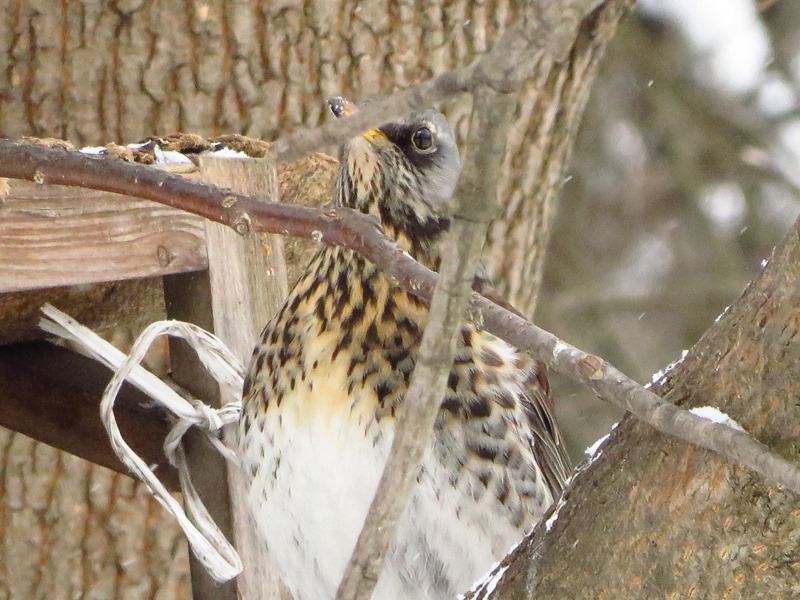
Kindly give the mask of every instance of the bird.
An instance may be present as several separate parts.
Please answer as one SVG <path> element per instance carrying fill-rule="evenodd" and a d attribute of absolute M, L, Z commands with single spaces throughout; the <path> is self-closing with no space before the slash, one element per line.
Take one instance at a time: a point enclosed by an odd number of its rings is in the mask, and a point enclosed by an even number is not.
<path fill-rule="evenodd" d="M 400 288 L 364 257 L 342 246 L 326 246 L 318 251 L 274 318 L 265 327 L 251 359 L 244 386 L 242 415 L 239 424 L 239 454 L 247 486 L 246 502 L 269 555 L 296 600 L 333 600 L 356 542 L 388 456 L 398 417 L 413 399 L 406 395 L 428 313 L 427 303 Z M 461 326 L 454 362 L 435 424 L 435 433 L 387 554 L 373 597 L 383 600 L 450 600 L 466 590 L 496 562 L 508 553 L 539 520 L 561 492 L 570 473 L 570 464 L 554 414 L 544 365 L 504 341 L 468 322 Z M 433 108 L 413 113 L 350 139 L 341 147 L 339 172 L 332 192 L 333 204 L 376 216 L 384 232 L 417 261 L 436 271 L 440 263 L 438 244 L 449 228 L 448 206 L 462 168 L 454 134 L 443 114 Z"/>

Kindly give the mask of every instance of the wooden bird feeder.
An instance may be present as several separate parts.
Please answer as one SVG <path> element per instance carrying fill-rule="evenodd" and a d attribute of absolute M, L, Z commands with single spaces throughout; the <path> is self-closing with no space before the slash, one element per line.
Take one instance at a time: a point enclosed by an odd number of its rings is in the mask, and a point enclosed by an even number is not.
<path fill-rule="evenodd" d="M 97 191 L 11 180 L 7 194 L 0 201 L 0 425 L 108 468 L 128 474 L 111 449 L 98 412 L 99 399 L 112 374 L 105 367 L 67 348 L 47 342 L 38 327 L 40 307 L 47 301 L 97 332 L 127 333 L 131 340 L 151 321 L 167 318 L 189 321 L 217 334 L 246 365 L 261 329 L 282 302 L 287 292 L 287 271 L 282 237 L 256 233 L 243 237 L 224 226 L 184 212 L 136 198 Z M 186 444 L 193 480 L 217 525 L 236 544 L 246 569 L 234 582 L 219 586 L 192 559 L 191 578 L 195 600 L 273 599 L 281 597 L 275 581 L 264 575 L 268 569 L 249 524 L 238 475 L 206 444 L 190 436 Z M 198 155 L 187 175 L 245 194 L 320 206 L 328 202 L 337 161 L 318 154 L 277 168 L 265 159 L 244 160 Z M 170 425 L 151 409 L 143 408 L 146 398 L 131 386 L 125 386 L 115 409 L 122 434 L 146 462 L 159 465 L 158 474 L 170 489 L 177 489 L 176 473 L 165 461 L 161 445 Z M 162 351 L 171 379 L 211 405 L 218 402 L 217 383 L 200 368 L 189 348 L 176 343 Z M 312 248 L 291 240 L 285 245 L 293 266 L 303 264 Z"/>

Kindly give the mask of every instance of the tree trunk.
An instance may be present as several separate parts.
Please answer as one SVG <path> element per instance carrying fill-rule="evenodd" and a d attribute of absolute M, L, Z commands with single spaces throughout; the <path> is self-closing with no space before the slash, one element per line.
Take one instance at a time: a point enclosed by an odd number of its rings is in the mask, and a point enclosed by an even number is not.
<path fill-rule="evenodd" d="M 65 138 L 78 145 L 136 141 L 149 136 L 184 131 L 206 135 L 240 133 L 268 140 L 296 126 L 320 124 L 326 117 L 325 99 L 341 93 L 358 101 L 399 89 L 468 62 L 487 49 L 518 15 L 518 3 L 499 0 L 476 4 L 467 0 L 427 2 L 423 7 L 387 1 L 330 0 L 305 6 L 299 2 L 266 3 L 255 1 L 169 1 L 154 3 L 128 0 L 107 5 L 85 0 L 70 0 L 56 5 L 44 0 L 15 0 L 0 16 L 0 45 L 9 50 L 1 55 L 0 133 L 10 138 L 26 135 Z M 561 177 L 600 57 L 620 17 L 632 0 L 606 1 L 588 21 L 565 64 L 555 66 L 520 91 L 517 111 L 510 129 L 500 195 L 506 207 L 505 216 L 494 225 L 487 244 L 486 264 L 505 296 L 531 316 L 539 286 L 544 249 Z M 464 136 L 470 102 L 465 96 L 445 108 L 461 140 Z"/>
<path fill-rule="evenodd" d="M 517 3 L 504 0 L 406 3 L 341 0 L 313 3 L 289 2 L 171 0 L 155 3 L 127 0 L 102 4 L 85 0 L 11 0 L 0 15 L 0 135 L 13 138 L 25 135 L 65 138 L 79 145 L 134 141 L 179 130 L 206 135 L 238 132 L 268 140 L 298 125 L 316 125 L 325 119 L 325 98 L 340 94 L 359 100 L 401 88 L 467 62 L 488 48 L 517 16 Z M 2 429 L 0 441 L 0 598 L 187 598 L 186 545 L 176 527 L 138 484 Z M 507 218 L 492 226 L 485 261 L 501 292 L 531 316 L 541 277 L 543 253 L 564 167 L 600 56 L 629 0 L 610 0 L 588 18 L 566 62 L 558 64 L 522 89 L 509 137 L 500 193 Z M 464 97 L 445 107 L 462 140 L 469 101 Z"/>
<path fill-rule="evenodd" d="M 479 597 L 508 599 L 549 598 L 794 598 L 800 596 L 800 514 L 797 495 L 769 482 L 753 472 L 686 443 L 669 438 L 627 416 L 601 448 L 599 459 L 577 475 L 551 528 L 542 525 L 515 552 L 494 594 Z M 790 461 L 800 462 L 799 436 L 800 358 L 800 219 L 775 251 L 762 273 L 673 369 L 653 386 L 653 392 L 684 407 L 711 406 L 720 408 L 756 438 Z"/>

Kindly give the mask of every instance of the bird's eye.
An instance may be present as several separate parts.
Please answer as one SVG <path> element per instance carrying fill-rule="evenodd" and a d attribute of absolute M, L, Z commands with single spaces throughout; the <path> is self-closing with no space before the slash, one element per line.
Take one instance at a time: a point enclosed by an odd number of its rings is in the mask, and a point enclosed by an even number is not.
<path fill-rule="evenodd" d="M 432 152 L 436 149 L 435 146 L 432 131 L 427 127 L 423 126 L 414 131 L 411 140 L 415 150 L 421 153 L 428 153 Z"/>

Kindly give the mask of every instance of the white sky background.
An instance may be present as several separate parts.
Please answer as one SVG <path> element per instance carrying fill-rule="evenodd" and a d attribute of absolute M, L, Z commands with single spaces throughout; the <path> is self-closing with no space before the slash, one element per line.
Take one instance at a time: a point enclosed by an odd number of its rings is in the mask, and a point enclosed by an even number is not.
<path fill-rule="evenodd" d="M 764 71 L 770 59 L 769 39 L 760 22 L 752 0 L 642 0 L 641 5 L 646 12 L 670 18 L 675 21 L 698 51 L 700 59 L 700 77 L 707 73 L 719 85 L 734 93 L 748 92 L 760 85 L 764 78 Z"/>
<path fill-rule="evenodd" d="M 697 79 L 719 89 L 721 94 L 736 96 L 752 95 L 758 99 L 758 108 L 766 115 L 777 116 L 796 108 L 799 82 L 786 82 L 777 74 L 769 71 L 771 52 L 769 37 L 760 20 L 753 0 L 641 0 L 641 8 L 646 12 L 670 19 L 676 23 L 697 52 Z M 746 208 L 741 190 L 735 182 L 721 182 L 710 187 L 701 202 L 701 208 L 722 234 L 734 234 L 743 220 Z M 789 120 L 782 126 L 770 159 L 789 178 L 800 186 L 800 120 Z M 800 210 L 797 200 L 780 202 L 777 219 L 791 224 Z"/>

